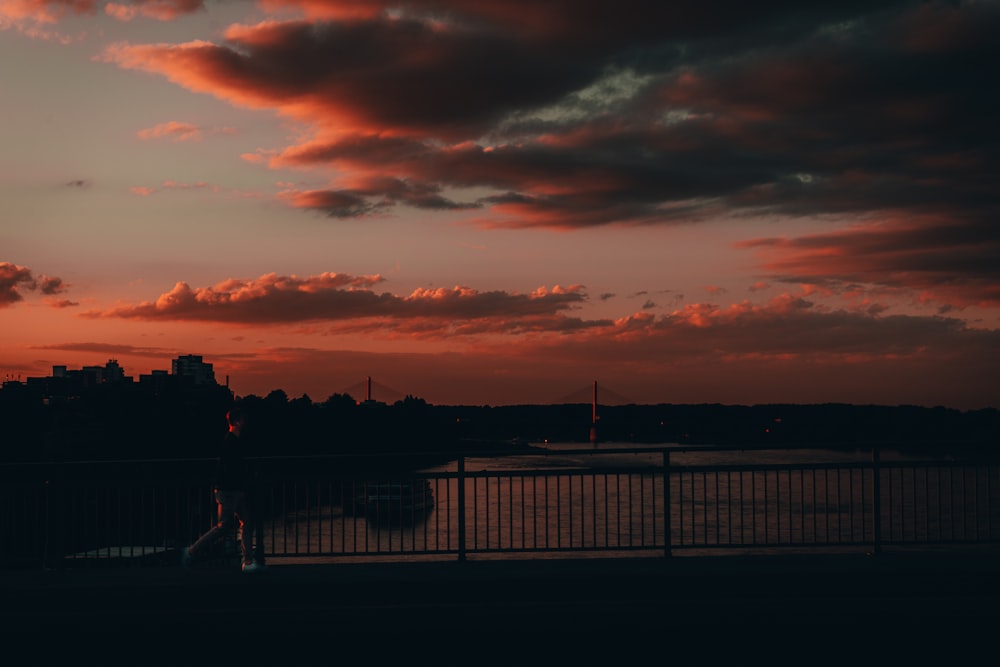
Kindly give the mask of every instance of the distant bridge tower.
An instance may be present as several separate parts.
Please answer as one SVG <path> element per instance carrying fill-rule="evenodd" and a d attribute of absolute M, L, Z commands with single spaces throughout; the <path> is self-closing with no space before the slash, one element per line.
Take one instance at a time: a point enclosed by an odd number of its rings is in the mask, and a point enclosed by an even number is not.
<path fill-rule="evenodd" d="M 596 444 L 598 439 L 597 426 L 598 417 L 597 412 L 597 381 L 595 380 L 593 384 L 592 411 L 592 424 L 590 430 L 590 442 Z"/>

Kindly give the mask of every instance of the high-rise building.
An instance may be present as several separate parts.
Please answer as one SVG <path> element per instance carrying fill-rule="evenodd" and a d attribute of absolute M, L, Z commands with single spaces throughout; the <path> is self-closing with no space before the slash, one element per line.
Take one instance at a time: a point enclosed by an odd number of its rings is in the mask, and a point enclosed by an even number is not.
<path fill-rule="evenodd" d="M 172 375 L 192 378 L 193 384 L 198 385 L 203 385 L 216 384 L 213 367 L 212 363 L 204 363 L 201 355 L 184 355 L 172 360 L 172 369 L 171 371 Z"/>
<path fill-rule="evenodd" d="M 116 359 L 110 359 L 103 368 L 103 372 L 101 380 L 103 384 L 117 384 L 123 382 L 131 382 L 132 378 L 126 377 L 123 369 Z"/>

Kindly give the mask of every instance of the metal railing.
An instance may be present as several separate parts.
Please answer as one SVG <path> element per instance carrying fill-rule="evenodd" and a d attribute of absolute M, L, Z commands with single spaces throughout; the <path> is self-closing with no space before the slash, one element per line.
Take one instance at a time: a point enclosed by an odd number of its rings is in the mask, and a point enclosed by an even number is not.
<path fill-rule="evenodd" d="M 648 448 L 574 449 L 448 455 L 446 462 L 414 469 L 399 468 L 391 457 L 359 467 L 351 457 L 256 460 L 262 473 L 255 494 L 261 523 L 258 535 L 268 559 L 391 558 L 545 557 L 570 553 L 671 555 L 678 552 L 816 550 L 928 548 L 1000 543 L 1000 470 L 996 462 L 882 457 L 880 449 L 842 454 L 838 460 L 815 460 L 801 451 L 766 452 L 721 448 Z M 211 460 L 4 465 L 0 488 L 0 566 L 21 567 L 129 563 L 176 563 L 177 547 L 191 543 L 216 520 L 211 490 Z M 220 557 L 233 553 L 232 543 L 221 546 Z"/>

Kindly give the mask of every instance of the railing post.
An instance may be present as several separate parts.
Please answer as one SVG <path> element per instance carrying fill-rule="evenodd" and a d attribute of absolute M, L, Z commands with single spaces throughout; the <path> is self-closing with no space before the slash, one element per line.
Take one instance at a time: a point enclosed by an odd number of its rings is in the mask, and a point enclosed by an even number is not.
<path fill-rule="evenodd" d="M 466 512 L 465 489 L 465 456 L 460 454 L 457 460 L 458 478 L 457 476 L 458 489 L 458 561 L 466 561 Z"/>
<path fill-rule="evenodd" d="M 664 505 L 664 557 L 669 558 L 672 554 L 672 529 L 671 506 L 670 479 L 670 452 L 664 449 L 663 454 L 663 483 Z"/>
<path fill-rule="evenodd" d="M 880 457 L 880 449 L 878 445 L 873 445 L 872 452 L 873 488 L 873 512 L 874 518 L 873 537 L 874 539 L 873 550 L 874 555 L 880 553 L 882 545 L 881 530 L 881 490 Z"/>
<path fill-rule="evenodd" d="M 42 565 L 44 569 L 59 569 L 63 564 L 66 540 L 65 536 L 66 514 L 66 495 L 65 470 L 61 464 L 55 464 L 49 472 L 48 478 L 44 481 L 42 489 L 43 497 L 42 515 L 44 540 L 42 558 Z"/>

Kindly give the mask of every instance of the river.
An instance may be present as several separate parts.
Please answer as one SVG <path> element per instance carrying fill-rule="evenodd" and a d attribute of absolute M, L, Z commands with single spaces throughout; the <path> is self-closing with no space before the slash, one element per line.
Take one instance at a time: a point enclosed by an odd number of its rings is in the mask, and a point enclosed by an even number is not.
<path fill-rule="evenodd" d="M 464 547 L 469 558 L 564 557 L 568 554 L 611 556 L 663 555 L 668 529 L 672 548 L 689 552 L 750 547 L 763 551 L 793 547 L 869 549 L 875 534 L 870 450 L 726 450 L 659 445 L 554 443 L 543 445 L 544 450 L 497 457 L 470 457 L 464 461 L 464 511 L 460 509 L 457 460 L 420 470 L 416 475 L 427 479 L 435 502 L 429 511 L 408 514 L 397 505 L 391 522 L 345 511 L 344 503 L 297 507 L 267 524 L 267 552 L 309 559 L 332 557 L 453 558 L 460 552 L 459 527 L 464 520 Z M 969 494 L 978 495 L 978 487 L 955 489 L 955 475 L 934 473 L 928 468 L 886 477 L 888 502 L 899 499 L 900 525 L 883 521 L 882 531 L 912 539 L 927 539 L 968 529 L 970 522 L 1000 523 L 1000 516 L 953 516 L 968 513 Z M 662 467 L 664 446 L 671 449 L 672 484 L 669 518 L 665 516 Z M 880 452 L 882 462 L 903 461 L 913 458 L 895 450 Z"/>

